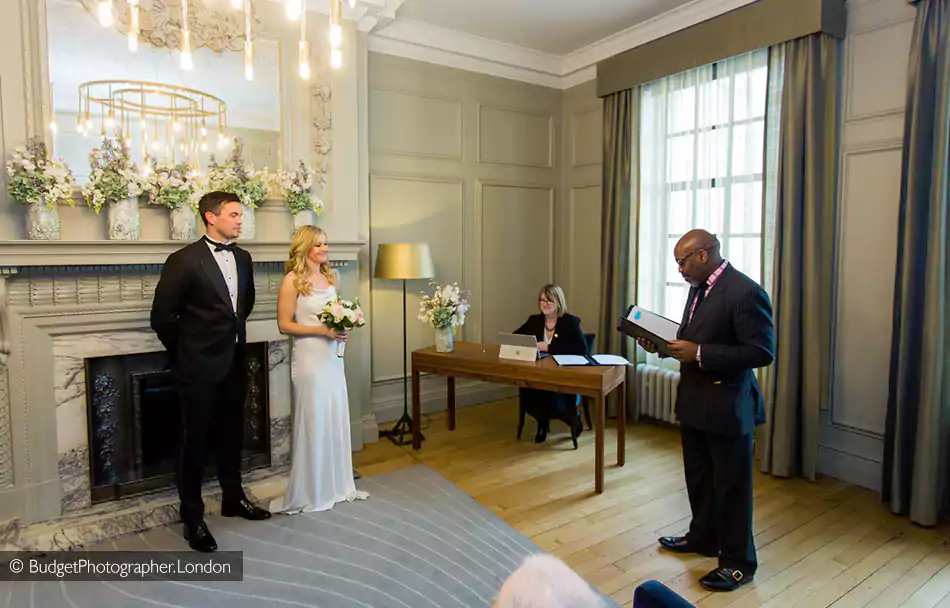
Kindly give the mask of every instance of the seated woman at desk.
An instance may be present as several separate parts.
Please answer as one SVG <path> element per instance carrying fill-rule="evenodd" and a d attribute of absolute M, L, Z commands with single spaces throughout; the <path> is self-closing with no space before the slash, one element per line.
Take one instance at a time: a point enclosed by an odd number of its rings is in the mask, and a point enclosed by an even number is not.
<path fill-rule="evenodd" d="M 582 332 L 579 318 L 566 312 L 565 295 L 559 286 L 548 284 L 540 290 L 538 301 L 540 313 L 529 316 L 525 323 L 513 333 L 533 335 L 537 338 L 540 351 L 551 355 L 562 354 L 583 355 L 587 353 L 586 341 Z M 577 449 L 577 438 L 582 430 L 577 396 L 534 389 L 519 388 L 520 411 L 518 434 L 520 439 L 525 412 L 537 420 L 536 443 L 544 442 L 550 427 L 550 419 L 563 420 L 570 427 L 573 444 Z"/>

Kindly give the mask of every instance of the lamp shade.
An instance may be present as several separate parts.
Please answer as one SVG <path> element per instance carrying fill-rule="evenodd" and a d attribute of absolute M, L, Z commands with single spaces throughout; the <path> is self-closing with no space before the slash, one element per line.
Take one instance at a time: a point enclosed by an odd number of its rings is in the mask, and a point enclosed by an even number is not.
<path fill-rule="evenodd" d="M 374 277 L 385 279 L 427 279 L 435 276 L 434 266 L 428 244 L 422 243 L 389 243 L 391 244 L 379 244 L 376 256 Z"/>

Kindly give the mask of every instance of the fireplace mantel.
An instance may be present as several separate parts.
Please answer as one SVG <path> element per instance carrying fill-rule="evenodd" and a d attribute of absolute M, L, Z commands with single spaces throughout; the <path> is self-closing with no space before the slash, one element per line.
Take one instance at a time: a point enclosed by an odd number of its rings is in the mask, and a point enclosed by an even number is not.
<path fill-rule="evenodd" d="M 0 267 L 7 268 L 13 267 L 127 265 L 163 264 L 171 253 L 185 246 L 187 242 L 173 241 L 0 241 Z M 251 253 L 254 262 L 284 262 L 287 258 L 289 242 L 283 241 L 248 241 L 239 245 Z M 344 241 L 330 243 L 330 259 L 336 261 L 355 261 L 366 241 Z"/>

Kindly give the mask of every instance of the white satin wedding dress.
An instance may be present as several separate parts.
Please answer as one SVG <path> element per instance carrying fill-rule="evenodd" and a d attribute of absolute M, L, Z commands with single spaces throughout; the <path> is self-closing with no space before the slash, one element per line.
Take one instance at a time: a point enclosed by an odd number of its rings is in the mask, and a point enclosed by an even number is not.
<path fill-rule="evenodd" d="M 271 502 L 270 511 L 277 513 L 290 513 L 326 511 L 339 502 L 368 498 L 368 493 L 356 490 L 353 476 L 348 399 L 343 359 L 336 354 L 336 341 L 321 337 L 294 337 L 291 358 L 294 404 L 291 471 L 285 495 Z M 295 322 L 311 326 L 323 325 L 318 319 L 323 306 L 337 295 L 334 285 L 322 290 L 312 289 L 308 296 L 298 295 L 295 312 Z"/>

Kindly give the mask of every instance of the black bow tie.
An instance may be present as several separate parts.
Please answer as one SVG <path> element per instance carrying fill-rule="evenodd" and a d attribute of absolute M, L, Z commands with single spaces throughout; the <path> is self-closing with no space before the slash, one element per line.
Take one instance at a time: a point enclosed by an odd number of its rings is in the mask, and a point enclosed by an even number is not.
<path fill-rule="evenodd" d="M 232 242 L 233 243 L 226 244 L 220 243 L 209 238 L 205 237 L 206 242 L 207 242 L 213 246 L 215 252 L 225 250 L 233 252 L 235 248 L 236 244 Z"/>

